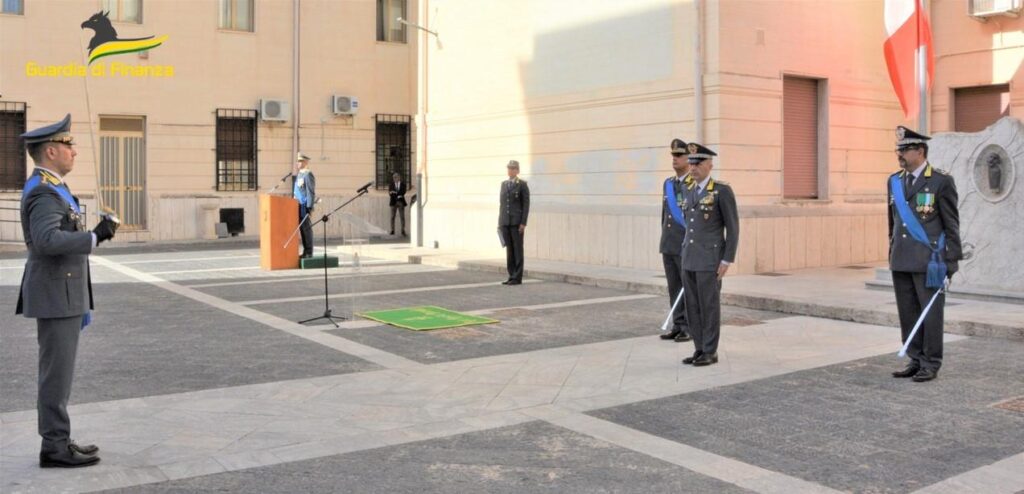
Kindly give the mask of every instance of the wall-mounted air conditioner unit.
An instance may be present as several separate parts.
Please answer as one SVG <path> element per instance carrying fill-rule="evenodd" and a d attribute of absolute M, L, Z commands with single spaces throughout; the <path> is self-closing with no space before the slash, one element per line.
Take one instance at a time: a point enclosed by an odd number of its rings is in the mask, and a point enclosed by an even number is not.
<path fill-rule="evenodd" d="M 284 100 L 266 99 L 260 99 L 260 117 L 262 121 L 279 122 L 289 121 L 290 116 L 290 106 L 288 102 Z"/>
<path fill-rule="evenodd" d="M 968 0 L 969 15 L 983 21 L 984 18 L 1001 15 L 1013 17 L 1017 17 L 1020 13 L 1022 9 L 1022 0 Z"/>
<path fill-rule="evenodd" d="M 337 115 L 354 115 L 358 112 L 359 104 L 358 99 L 354 96 L 332 95 L 332 105 L 333 113 Z"/>

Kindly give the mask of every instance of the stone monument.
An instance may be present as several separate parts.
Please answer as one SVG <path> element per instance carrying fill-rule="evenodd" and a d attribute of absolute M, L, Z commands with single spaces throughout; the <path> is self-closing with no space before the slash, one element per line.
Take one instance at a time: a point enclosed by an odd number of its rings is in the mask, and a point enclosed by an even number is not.
<path fill-rule="evenodd" d="M 1024 302 L 1024 185 L 1020 176 L 1024 171 L 1024 123 L 1015 118 L 1004 117 L 983 131 L 975 133 L 938 133 L 929 143 L 929 162 L 938 168 L 945 170 L 954 177 L 959 195 L 960 229 L 965 257 L 951 287 L 951 295 L 962 294 Z"/>

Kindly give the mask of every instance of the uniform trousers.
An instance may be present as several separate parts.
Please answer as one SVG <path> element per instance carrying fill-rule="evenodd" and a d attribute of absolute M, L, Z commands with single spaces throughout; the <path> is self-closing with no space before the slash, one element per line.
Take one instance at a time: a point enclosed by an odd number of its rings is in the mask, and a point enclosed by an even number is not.
<path fill-rule="evenodd" d="M 509 274 L 509 280 L 522 281 L 524 265 L 523 240 L 523 233 L 520 232 L 519 225 L 514 225 L 510 226 L 501 226 L 501 230 L 506 244 L 507 264 L 507 270 Z"/>
<path fill-rule="evenodd" d="M 303 250 L 302 255 L 305 256 L 312 256 L 314 248 L 313 243 L 312 218 L 306 216 L 312 212 L 304 206 L 300 205 L 299 214 L 300 225 L 299 226 Z"/>
<path fill-rule="evenodd" d="M 674 254 L 662 254 L 664 270 L 668 285 L 670 307 L 674 304 L 679 294 L 683 287 L 683 282 L 681 264 L 681 256 Z M 688 332 L 686 318 L 685 301 L 681 300 L 676 306 L 672 316 L 673 322 L 672 331 L 682 330 Z"/>
<path fill-rule="evenodd" d="M 682 270 L 686 316 L 690 334 L 693 339 L 695 350 L 706 354 L 713 354 L 717 352 L 720 333 L 720 295 L 721 283 L 715 271 L 696 271 Z"/>
<path fill-rule="evenodd" d="M 926 273 L 914 273 L 893 271 L 892 276 L 901 330 L 901 340 L 905 343 L 922 312 L 938 289 L 926 288 Z M 941 294 L 937 298 L 914 338 L 908 347 L 907 355 L 922 368 L 938 371 L 942 363 L 943 343 L 944 305 L 945 294 Z"/>
<path fill-rule="evenodd" d="M 82 327 L 83 315 L 64 318 L 37 318 L 37 338 L 39 349 L 38 391 L 37 412 L 38 432 L 42 438 L 41 453 L 58 453 L 66 450 L 70 437 L 70 420 L 67 410 L 67 404 L 70 397 L 79 337 Z"/>

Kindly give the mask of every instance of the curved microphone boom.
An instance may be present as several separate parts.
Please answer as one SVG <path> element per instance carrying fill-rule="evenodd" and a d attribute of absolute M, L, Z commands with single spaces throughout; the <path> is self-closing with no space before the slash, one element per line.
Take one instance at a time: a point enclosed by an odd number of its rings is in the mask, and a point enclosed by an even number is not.
<path fill-rule="evenodd" d="M 368 192 L 368 188 L 372 186 L 374 182 L 370 181 L 363 186 L 358 189 L 357 188 L 357 193 L 363 193 Z"/>
<path fill-rule="evenodd" d="M 279 187 L 286 179 L 292 175 L 290 171 L 284 175 L 279 181 L 268 193 L 271 193 Z"/>

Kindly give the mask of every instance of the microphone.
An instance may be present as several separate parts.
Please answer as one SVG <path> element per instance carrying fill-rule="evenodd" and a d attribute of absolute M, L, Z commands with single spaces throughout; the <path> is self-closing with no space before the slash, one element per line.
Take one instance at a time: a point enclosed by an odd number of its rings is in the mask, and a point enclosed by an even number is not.
<path fill-rule="evenodd" d="M 268 193 L 271 193 L 275 191 L 287 178 L 291 176 L 291 172 L 287 172 L 279 181 Z"/>
<path fill-rule="evenodd" d="M 368 192 L 368 188 L 372 186 L 374 182 L 370 181 L 363 186 L 358 189 L 357 190 L 358 193 L 363 193 Z"/>

